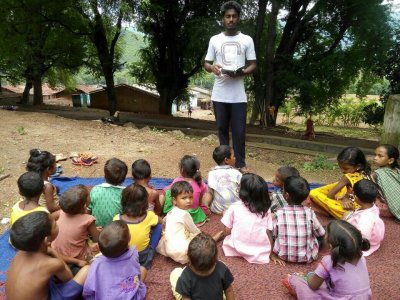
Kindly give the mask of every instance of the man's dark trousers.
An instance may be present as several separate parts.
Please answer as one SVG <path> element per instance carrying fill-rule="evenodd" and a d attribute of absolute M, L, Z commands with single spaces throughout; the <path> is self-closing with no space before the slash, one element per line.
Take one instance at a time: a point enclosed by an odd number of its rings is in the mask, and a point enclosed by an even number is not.
<path fill-rule="evenodd" d="M 245 135 L 246 127 L 247 107 L 247 103 L 244 102 L 240 103 L 228 103 L 213 101 L 214 111 L 215 116 L 218 130 L 218 134 L 220 145 L 229 145 L 229 127 L 231 127 L 232 135 L 232 143 L 236 159 L 236 167 L 241 168 L 246 166 L 245 159 Z"/>

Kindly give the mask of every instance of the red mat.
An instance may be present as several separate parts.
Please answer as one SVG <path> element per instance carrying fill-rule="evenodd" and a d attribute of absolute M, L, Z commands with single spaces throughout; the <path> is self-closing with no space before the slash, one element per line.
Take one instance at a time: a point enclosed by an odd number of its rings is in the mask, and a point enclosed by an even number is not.
<path fill-rule="evenodd" d="M 223 261 L 230 269 L 234 276 L 234 283 L 233 285 L 237 299 L 255 300 L 262 299 L 294 299 L 283 286 L 281 282 L 289 273 L 298 272 L 307 272 L 315 269 L 318 263 L 306 264 L 288 264 L 285 266 L 279 266 L 272 263 L 265 265 L 257 265 L 248 263 L 244 259 L 237 257 L 225 257 L 222 250 L 222 242 L 218 242 L 219 255 L 219 259 Z M 370 280 L 374 299 L 400 299 L 400 234 L 399 236 L 400 225 L 395 223 L 393 219 L 384 218 L 386 229 L 385 238 L 379 250 L 367 258 Z M 169 274 L 175 267 L 182 266 L 170 259 L 156 254 L 152 268 L 149 272 L 146 282 L 148 289 L 148 294 L 147 299 L 158 299 L 173 300 L 169 282 Z M 220 230 L 223 230 L 223 226 L 220 222 L 220 216 L 212 215 L 211 220 L 200 229 L 208 234 L 213 234 Z M 321 223 L 326 224 L 330 221 L 328 218 L 319 216 Z"/>

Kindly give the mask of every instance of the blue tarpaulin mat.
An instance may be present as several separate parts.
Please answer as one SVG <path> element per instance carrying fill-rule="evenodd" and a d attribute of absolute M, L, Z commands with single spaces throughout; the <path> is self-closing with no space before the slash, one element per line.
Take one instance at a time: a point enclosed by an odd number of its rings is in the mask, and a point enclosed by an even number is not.
<path fill-rule="evenodd" d="M 6 277 L 6 273 L 10 265 L 11 261 L 15 255 L 16 251 L 8 242 L 9 238 L 9 231 L 7 230 L 4 234 L 0 236 L 0 299 L 4 292 L 4 282 Z M 101 177 L 95 178 L 69 177 L 56 177 L 50 180 L 58 189 L 59 194 L 61 194 L 65 191 L 74 186 L 80 184 L 87 186 L 94 186 L 105 182 L 105 179 Z M 172 183 L 173 179 L 167 178 L 151 178 L 150 183 L 155 189 L 160 190 Z M 127 178 L 123 183 L 124 187 L 134 182 L 133 181 L 132 178 Z M 313 189 L 322 186 L 322 184 L 315 183 L 311 183 L 309 188 Z M 269 181 L 268 184 L 268 190 L 273 191 L 276 189 Z"/>

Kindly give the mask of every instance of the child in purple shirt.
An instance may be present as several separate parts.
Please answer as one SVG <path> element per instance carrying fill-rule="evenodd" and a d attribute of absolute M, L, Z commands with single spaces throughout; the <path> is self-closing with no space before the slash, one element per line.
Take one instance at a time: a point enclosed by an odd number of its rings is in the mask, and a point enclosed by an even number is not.
<path fill-rule="evenodd" d="M 129 248 L 130 235 L 128 227 L 123 221 L 114 221 L 103 229 L 99 237 L 99 248 L 103 255 L 96 258 L 91 266 L 89 274 L 83 288 L 83 297 L 86 299 L 125 299 L 140 300 L 145 299 L 146 293 L 146 287 L 142 280 L 141 271 L 139 260 L 138 253 L 134 247 Z"/>
<path fill-rule="evenodd" d="M 283 283 L 288 289 L 290 293 L 300 299 L 326 299 L 331 300 L 335 299 L 348 300 L 354 299 L 361 300 L 367 300 L 371 299 L 372 295 L 366 261 L 361 252 L 368 250 L 370 246 L 368 240 L 362 238 L 361 232 L 348 222 L 341 220 L 334 220 L 329 223 L 327 227 L 327 241 L 331 247 L 331 253 L 323 258 L 316 270 L 305 275 L 296 273 L 284 280 Z"/>

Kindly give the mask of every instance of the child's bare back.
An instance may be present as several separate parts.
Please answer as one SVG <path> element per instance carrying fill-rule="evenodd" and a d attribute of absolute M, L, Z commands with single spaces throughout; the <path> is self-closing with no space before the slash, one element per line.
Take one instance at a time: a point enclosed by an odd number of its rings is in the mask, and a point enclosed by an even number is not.
<path fill-rule="evenodd" d="M 50 278 L 55 274 L 60 280 L 64 281 L 72 279 L 72 274 L 65 269 L 64 262 L 58 258 L 52 257 L 46 253 L 36 252 L 31 252 L 19 251 L 13 261 L 8 272 L 6 286 L 6 292 L 8 299 L 21 300 L 32 298 L 32 295 L 35 295 L 35 299 L 48 299 L 48 286 Z"/>
<path fill-rule="evenodd" d="M 51 241 L 58 235 L 58 228 L 54 219 L 46 212 L 39 211 L 33 212 L 18 219 L 12 226 L 10 232 L 10 240 L 13 246 L 19 250 L 14 258 L 8 271 L 5 289 L 7 298 L 12 300 L 27 299 L 63 299 L 67 296 L 72 299 L 81 295 L 83 287 L 89 268 L 88 266 L 83 267 L 73 278 L 71 271 L 56 251 L 48 246 Z"/>

